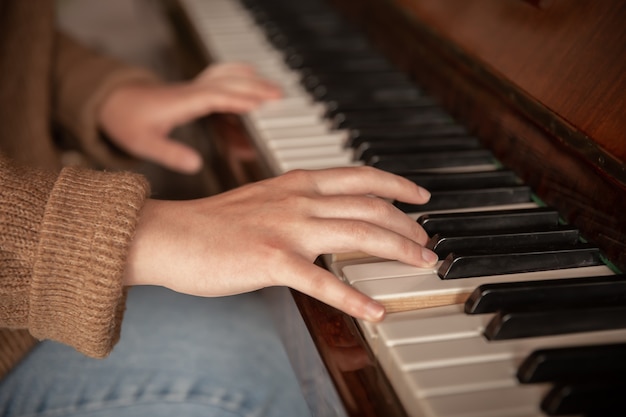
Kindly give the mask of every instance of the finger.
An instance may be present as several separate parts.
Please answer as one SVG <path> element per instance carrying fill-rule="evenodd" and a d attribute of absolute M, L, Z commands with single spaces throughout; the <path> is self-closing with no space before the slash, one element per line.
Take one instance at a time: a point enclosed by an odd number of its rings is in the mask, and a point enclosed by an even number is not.
<path fill-rule="evenodd" d="M 262 101 L 280 98 L 282 95 L 281 89 L 276 85 L 270 81 L 259 77 L 244 77 L 226 76 L 214 79 L 208 84 L 212 91 L 220 91 L 225 94 L 235 94 L 245 96 L 249 96 Z"/>
<path fill-rule="evenodd" d="M 217 112 L 232 113 L 244 113 L 252 110 L 256 108 L 261 104 L 261 100 L 250 96 L 231 93 L 226 93 L 221 91 L 195 87 L 190 89 L 184 93 L 184 95 L 169 107 L 170 116 L 175 124 L 182 124 L 199 117 L 205 116 L 211 113 Z"/>
<path fill-rule="evenodd" d="M 135 155 L 143 158 L 173 171 L 188 174 L 192 174 L 196 173 L 201 169 L 203 162 L 202 158 L 198 152 L 189 146 L 166 137 L 155 137 L 139 142 L 145 145 L 135 150 Z"/>
<path fill-rule="evenodd" d="M 317 224 L 311 230 L 307 244 L 310 251 L 316 255 L 323 253 L 345 253 L 359 251 L 374 256 L 392 260 L 397 260 L 415 266 L 425 268 L 434 266 L 438 260 L 437 255 L 424 247 L 414 239 L 372 223 L 351 219 L 313 219 Z"/>
<path fill-rule="evenodd" d="M 313 297 L 354 317 L 374 322 L 378 322 L 384 318 L 385 311 L 382 305 L 351 287 L 343 283 L 331 273 L 304 260 L 296 258 L 290 258 L 291 260 L 285 268 L 280 268 L 281 272 L 285 271 L 287 275 L 278 276 L 278 280 L 281 285 L 285 285 Z"/>
<path fill-rule="evenodd" d="M 257 72 L 255 68 L 251 65 L 243 62 L 225 62 L 223 63 L 214 64 L 209 66 L 196 77 L 197 79 L 201 78 L 205 78 L 216 77 L 227 75 L 246 76 L 255 76 Z"/>
<path fill-rule="evenodd" d="M 422 246 L 425 245 L 428 239 L 428 235 L 418 223 L 393 205 L 379 198 L 362 196 L 332 196 L 324 198 L 317 198 L 314 202 L 308 204 L 311 214 L 316 217 L 321 218 L 349 219 L 362 221 L 374 224 L 382 228 L 387 229 L 413 240 Z"/>
<path fill-rule="evenodd" d="M 418 204 L 426 203 L 430 198 L 430 194 L 427 190 L 404 178 L 372 167 L 363 166 L 356 167 L 335 168 L 310 172 L 311 180 L 319 192 L 324 195 L 334 195 L 347 194 L 351 195 L 366 194 Z"/>

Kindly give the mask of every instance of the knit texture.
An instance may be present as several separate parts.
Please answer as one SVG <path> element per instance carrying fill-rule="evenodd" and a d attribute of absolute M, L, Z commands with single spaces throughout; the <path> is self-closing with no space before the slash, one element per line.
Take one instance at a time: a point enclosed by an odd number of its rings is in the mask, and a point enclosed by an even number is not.
<path fill-rule="evenodd" d="M 118 167 L 131 159 L 113 148 L 99 132 L 96 115 L 103 101 L 119 85 L 130 82 L 154 82 L 158 79 L 150 73 L 95 54 L 54 29 L 54 1 L 0 0 L 0 377 L 7 373 L 39 339 L 51 339 L 65 343 L 90 356 L 103 357 L 109 353 L 118 339 L 125 302 L 125 291 L 122 285 L 123 272 L 127 253 L 143 203 L 150 193 L 144 177 L 126 172 L 104 172 L 75 168 L 61 168 L 58 158 L 57 142 L 51 133 L 52 127 L 59 128 L 73 138 L 72 144 L 102 166 Z"/>

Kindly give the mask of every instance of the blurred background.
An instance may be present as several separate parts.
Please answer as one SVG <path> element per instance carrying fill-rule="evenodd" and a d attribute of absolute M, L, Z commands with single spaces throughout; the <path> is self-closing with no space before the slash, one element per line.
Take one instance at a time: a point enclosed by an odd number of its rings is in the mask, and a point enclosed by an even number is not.
<path fill-rule="evenodd" d="M 107 53 L 127 62 L 147 67 L 151 69 L 167 80 L 176 80 L 184 77 L 181 60 L 173 33 L 161 0 L 57 0 L 59 25 L 67 32 L 91 47 Z M 148 177 L 152 185 L 154 198 L 171 199 L 181 199 L 196 198 L 213 194 L 220 191 L 214 174 L 208 166 L 198 175 L 190 176 L 177 174 L 148 163 L 143 163 L 136 169 Z M 174 137 L 201 150 L 203 154 L 208 156 L 211 151 L 207 139 L 207 131 L 202 121 L 179 129 L 173 133 Z"/>

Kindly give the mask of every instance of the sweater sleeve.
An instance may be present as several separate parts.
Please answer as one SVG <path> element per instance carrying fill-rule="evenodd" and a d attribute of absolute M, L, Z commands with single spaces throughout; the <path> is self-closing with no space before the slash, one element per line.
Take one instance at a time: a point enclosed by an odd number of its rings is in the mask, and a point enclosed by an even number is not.
<path fill-rule="evenodd" d="M 125 298 L 122 276 L 127 253 L 142 205 L 149 192 L 146 180 L 137 174 L 100 172 L 78 168 L 66 168 L 58 175 L 15 166 L 0 155 L 0 301 L 0 328 L 26 329 L 37 339 L 52 339 L 72 346 L 87 355 L 97 357 L 106 356 L 119 338 Z"/>
<path fill-rule="evenodd" d="M 100 106 L 109 94 L 119 85 L 130 82 L 160 82 L 158 77 L 146 69 L 127 65 L 107 56 L 99 54 L 85 47 L 61 32 L 57 32 L 54 53 L 54 67 L 53 78 L 54 94 L 53 99 L 54 119 L 70 136 L 80 150 L 101 166 L 108 167 L 114 166 L 123 167 L 128 165 L 132 158 L 118 150 L 107 140 L 99 129 L 97 117 Z"/>

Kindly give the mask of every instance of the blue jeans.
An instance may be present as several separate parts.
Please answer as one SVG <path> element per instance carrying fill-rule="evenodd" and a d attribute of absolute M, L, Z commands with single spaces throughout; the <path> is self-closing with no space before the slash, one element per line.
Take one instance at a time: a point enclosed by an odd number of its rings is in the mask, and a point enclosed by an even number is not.
<path fill-rule="evenodd" d="M 161 288 L 143 287 L 131 289 L 120 341 L 108 358 L 101 360 L 88 358 L 68 347 L 52 342 L 43 342 L 0 383 L 0 415 L 6 417 L 44 416 L 135 417 L 227 417 L 242 416 L 295 417 L 308 416 L 309 412 L 283 348 L 259 294 L 254 293 L 231 297 L 205 299 L 182 295 Z"/>

